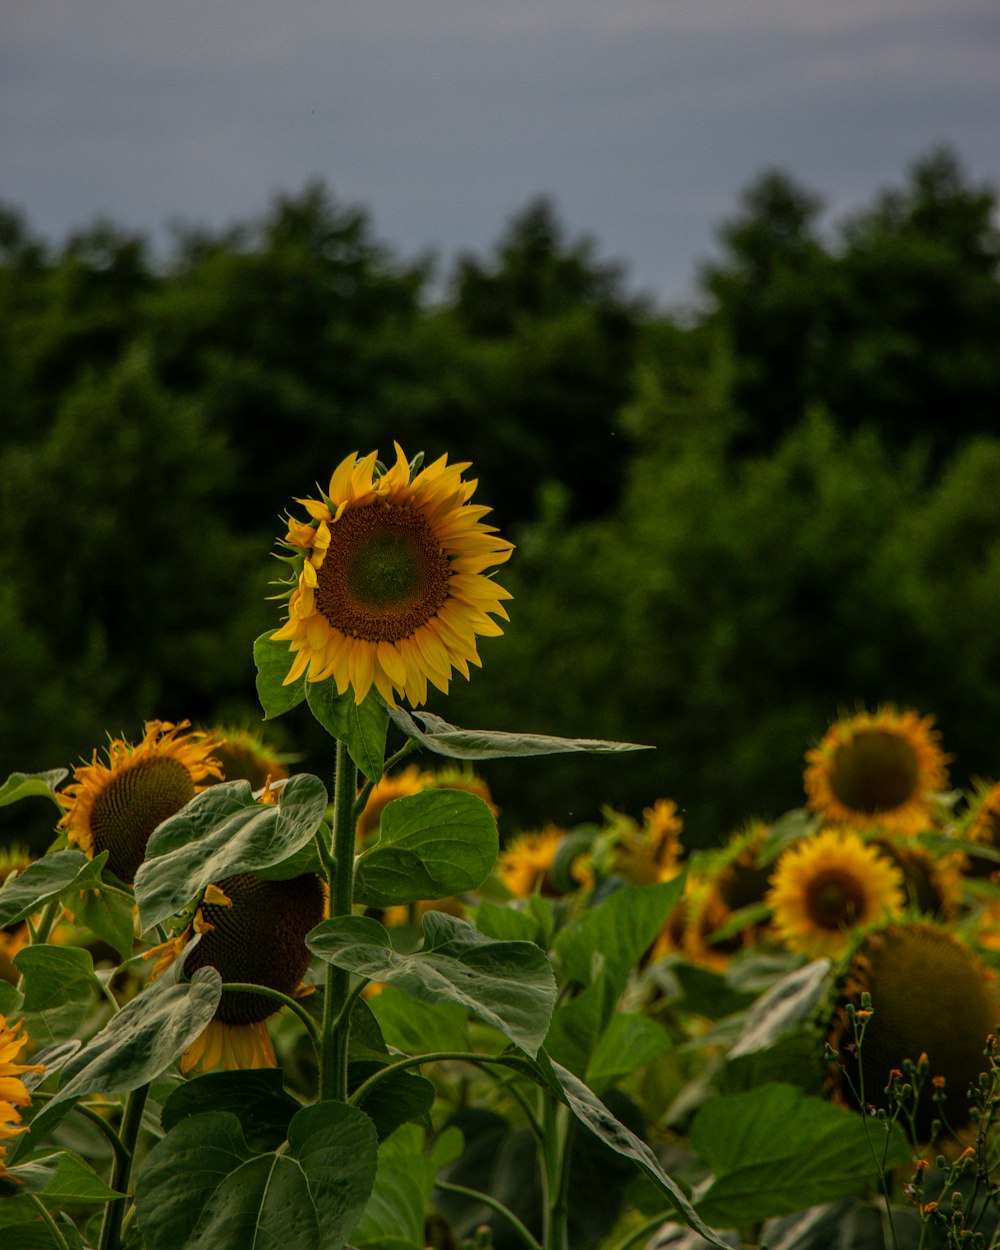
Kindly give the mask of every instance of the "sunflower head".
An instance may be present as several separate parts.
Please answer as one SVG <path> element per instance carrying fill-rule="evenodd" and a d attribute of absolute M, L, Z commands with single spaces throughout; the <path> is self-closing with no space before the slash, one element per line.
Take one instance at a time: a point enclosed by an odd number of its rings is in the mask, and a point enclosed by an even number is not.
<path fill-rule="evenodd" d="M 493 617 L 508 618 L 502 602 L 511 595 L 485 573 L 508 560 L 514 547 L 482 520 L 491 509 L 469 503 L 478 483 L 462 478 L 468 464 L 448 465 L 447 456 L 417 470 L 396 443 L 396 462 L 383 470 L 375 451 L 360 459 L 352 452 L 336 469 L 322 498 L 300 500 L 311 521 L 290 520 L 283 545 L 292 552 L 288 620 L 271 638 L 288 642 L 292 659 L 286 685 L 305 675 L 312 682 L 334 679 L 341 695 L 351 687 L 359 704 L 374 686 L 391 706 L 401 694 L 413 704 L 425 702 L 428 681 L 446 693 L 454 669 L 469 677 L 469 663 L 479 665 L 476 636 L 502 633 Z"/>
<path fill-rule="evenodd" d="M 900 871 L 908 904 L 913 910 L 938 919 L 949 919 L 958 913 L 962 898 L 962 855 L 953 852 L 937 856 L 912 843 L 905 844 L 886 838 L 874 838 L 868 844 Z"/>
<path fill-rule="evenodd" d="M 683 823 L 674 801 L 662 798 L 644 810 L 641 824 L 626 815 L 610 811 L 611 827 L 599 838 L 603 849 L 599 854 L 604 869 L 623 876 L 634 885 L 646 885 L 671 880 L 678 874 L 683 850 L 681 839 Z"/>
<path fill-rule="evenodd" d="M 852 832 L 826 830 L 793 844 L 778 859 L 766 900 L 772 910 L 772 926 L 779 939 L 792 951 L 811 957 L 837 956 L 849 945 L 853 929 L 880 921 L 886 915 L 899 916 L 905 904 L 902 875 L 897 867 Z"/>
<path fill-rule="evenodd" d="M 19 982 L 20 975 L 12 962 L 14 957 L 30 940 L 29 923 L 25 920 L 0 929 L 0 979 L 15 985 Z M 31 863 L 31 856 L 25 848 L 15 845 L 0 848 L 0 887 L 13 874 L 23 871 Z"/>
<path fill-rule="evenodd" d="M 18 1108 L 31 1105 L 31 1097 L 22 1079 L 24 1072 L 45 1072 L 44 1066 L 20 1064 L 13 1061 L 30 1039 L 23 1031 L 23 1021 L 13 1025 L 0 1013 L 0 1175 L 5 1171 L 4 1160 L 8 1150 L 4 1142 L 28 1129 L 20 1123 L 20 1113 Z"/>
<path fill-rule="evenodd" d="M 228 781 L 243 779 L 249 782 L 252 790 L 258 791 L 269 781 L 280 781 L 288 778 L 289 772 L 286 760 L 269 746 L 258 734 L 251 730 L 235 728 L 231 729 L 220 728 L 212 731 L 212 736 L 215 741 L 214 754 L 221 767 L 223 777 Z"/>
<path fill-rule="evenodd" d="M 963 834 L 963 840 L 974 843 L 995 852 L 1000 852 L 1000 782 L 988 787 L 981 787 L 972 803 L 965 821 L 966 827 Z M 1000 872 L 1000 861 L 972 852 L 968 852 L 966 874 L 975 878 L 992 878 Z"/>
<path fill-rule="evenodd" d="M 91 857 L 108 850 L 107 866 L 121 881 L 131 885 L 142 862 L 149 838 L 158 825 L 178 811 L 213 779 L 221 779 L 221 764 L 212 754 L 219 740 L 203 732 L 186 732 L 190 722 L 148 721 L 142 741 L 135 745 L 120 739 L 111 740 L 104 763 L 95 749 L 91 763 L 75 768 L 73 781 L 57 796 L 65 811 L 59 825 L 70 841 Z"/>
<path fill-rule="evenodd" d="M 524 898 L 536 892 L 551 896 L 558 894 L 551 877 L 551 872 L 565 834 L 562 829 L 554 825 L 548 825 L 538 832 L 526 832 L 515 837 L 501 854 L 499 864 L 501 878 L 513 897 Z"/>
<path fill-rule="evenodd" d="M 886 1091 L 894 1071 L 904 1070 L 904 1060 L 925 1071 L 917 1110 L 914 1135 L 919 1142 L 930 1140 L 932 1121 L 943 1117 L 945 1128 L 960 1133 L 970 1122 L 968 1090 L 989 1066 L 984 1051 L 987 1037 L 996 1030 L 1000 1012 L 992 975 L 949 931 L 931 923 L 893 924 L 866 933 L 853 952 L 828 1024 L 828 1042 L 840 1059 L 831 1076 L 831 1089 L 836 1101 L 858 1108 L 862 1087 L 865 1104 L 891 1109 Z M 860 1053 L 854 1048 L 853 1027 L 847 1007 L 860 1008 L 862 994 L 870 994 L 872 1013 L 865 1026 Z M 932 1100 L 937 1090 L 943 1102 Z"/>
<path fill-rule="evenodd" d="M 863 828 L 876 825 L 887 832 L 905 835 L 921 832 L 930 822 L 934 794 L 947 786 L 947 756 L 941 751 L 931 717 L 921 718 L 915 711 L 898 712 L 889 705 L 872 714 L 863 712 L 833 724 L 817 747 L 807 752 L 807 766 L 804 780 L 808 807 L 819 813 L 827 824 Z"/>

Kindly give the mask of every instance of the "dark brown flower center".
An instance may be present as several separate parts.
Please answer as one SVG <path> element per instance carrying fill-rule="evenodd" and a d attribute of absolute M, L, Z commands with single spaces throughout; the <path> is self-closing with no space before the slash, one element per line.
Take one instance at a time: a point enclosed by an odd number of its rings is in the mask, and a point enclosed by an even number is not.
<path fill-rule="evenodd" d="M 410 636 L 436 614 L 448 597 L 450 563 L 425 516 L 417 509 L 379 501 L 360 508 L 346 510 L 338 521 L 330 525 L 331 540 L 322 566 L 317 572 L 316 603 L 319 612 L 343 634 L 370 642 L 394 642 Z"/>
<path fill-rule="evenodd" d="M 266 986 L 290 996 L 294 994 L 312 959 L 304 941 L 306 934 L 322 920 L 325 902 L 320 880 L 312 873 L 284 881 L 266 881 L 253 874 L 243 872 L 217 883 L 233 904 L 201 904 L 202 918 L 214 928 L 204 933 L 185 961 L 185 972 L 189 975 L 202 966 L 216 967 L 224 982 L 239 982 Z M 281 1008 L 279 1003 L 268 997 L 241 991 L 224 992 L 215 1018 L 227 1024 L 246 1024 L 261 1021 Z"/>
<path fill-rule="evenodd" d="M 845 806 L 853 811 L 875 815 L 894 810 L 911 800 L 917 792 L 920 773 L 919 760 L 911 744 L 897 734 L 881 730 L 866 730 L 855 733 L 851 742 L 838 748 L 834 755 L 830 783 L 833 794 Z"/>
<path fill-rule="evenodd" d="M 195 786 L 189 771 L 179 760 L 164 756 L 144 759 L 116 773 L 96 798 L 91 811 L 90 826 L 95 854 L 109 850 L 108 868 L 124 882 L 131 884 L 143 860 L 148 839 L 157 826 L 185 806 L 195 795 Z"/>
<path fill-rule="evenodd" d="M 849 872 L 836 868 L 827 868 L 818 873 L 807 885 L 805 891 L 806 910 L 811 920 L 821 929 L 840 930 L 853 924 L 864 917 L 865 895 L 862 884 Z"/>

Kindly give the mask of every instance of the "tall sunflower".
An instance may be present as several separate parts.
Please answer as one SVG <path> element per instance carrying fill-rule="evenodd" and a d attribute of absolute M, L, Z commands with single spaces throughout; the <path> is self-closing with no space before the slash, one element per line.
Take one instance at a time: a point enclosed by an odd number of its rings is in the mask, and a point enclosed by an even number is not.
<path fill-rule="evenodd" d="M 30 1105 L 31 1097 L 21 1078 L 25 1072 L 45 1072 L 44 1066 L 20 1064 L 12 1062 L 29 1040 L 28 1036 L 22 1032 L 23 1022 L 12 1024 L 0 1013 L 0 1175 L 5 1171 L 4 1161 L 7 1151 L 5 1141 L 27 1130 L 27 1126 L 21 1125 L 19 1108 Z"/>
<path fill-rule="evenodd" d="M 208 887 L 190 926 L 178 936 L 147 951 L 145 957 L 158 959 L 152 975 L 156 977 L 178 958 L 184 957 L 184 971 L 189 975 L 204 965 L 216 968 L 224 982 L 260 985 L 294 997 L 312 958 L 303 939 L 323 919 L 327 899 L 322 882 L 313 873 L 286 880 L 269 881 L 250 873 L 239 873 Z M 222 1065 L 225 1069 L 275 1067 L 276 1062 L 265 1020 L 281 1008 L 279 1002 L 263 994 L 224 990 L 214 1018 L 181 1057 L 182 1072 L 203 1071 Z M 187 952 L 197 934 L 199 941 Z"/>
<path fill-rule="evenodd" d="M 906 1059 L 925 1068 L 923 1087 L 916 1110 L 914 1134 L 918 1141 L 930 1140 L 932 1121 L 943 1114 L 947 1127 L 959 1134 L 970 1122 L 968 1091 L 989 1065 L 983 1051 L 987 1036 L 995 1030 L 1000 1013 L 993 976 L 950 931 L 931 923 L 891 924 L 867 933 L 853 950 L 827 1025 L 827 1039 L 840 1061 L 830 1075 L 832 1095 L 837 1102 L 857 1108 L 863 1078 L 865 1104 L 891 1108 L 885 1090 Z M 862 993 L 870 994 L 873 1013 L 865 1027 L 859 1059 L 847 1006 L 859 1009 Z M 942 1104 L 933 1103 L 934 1090 L 942 1090 Z"/>
<path fill-rule="evenodd" d="M 480 665 L 476 637 L 503 633 L 493 616 L 508 619 L 502 601 L 512 596 L 484 573 L 508 560 L 514 547 L 481 520 L 491 509 L 469 503 L 478 482 L 461 477 L 468 464 L 448 464 L 446 455 L 416 472 L 396 443 L 396 463 L 381 473 L 375 451 L 360 459 L 353 452 L 338 465 L 321 500 L 300 499 L 312 522 L 290 519 L 283 545 L 294 552 L 288 621 L 271 636 L 288 644 L 293 657 L 285 685 L 305 676 L 313 682 L 334 678 L 341 695 L 351 688 L 360 704 L 373 685 L 391 706 L 401 694 L 415 705 L 426 701 L 428 681 L 446 693 L 454 668 L 469 678 L 469 663 Z"/>
<path fill-rule="evenodd" d="M 211 752 L 219 745 L 219 739 L 201 732 L 187 732 L 189 721 L 174 723 L 155 720 L 146 722 L 143 740 L 135 746 L 122 739 L 112 739 L 107 750 L 107 764 L 100 761 L 95 748 L 91 764 L 76 767 L 73 781 L 56 797 L 66 810 L 58 826 L 89 857 L 109 850 L 108 868 L 123 882 L 133 884 L 150 836 L 157 826 L 185 806 L 211 779 L 222 779 L 221 765 Z"/>
<path fill-rule="evenodd" d="M 600 840 L 609 850 L 600 857 L 606 859 L 608 870 L 623 876 L 634 885 L 647 885 L 670 880 L 679 874 L 683 850 L 681 839 L 683 821 L 673 800 L 661 798 L 643 812 L 644 819 L 641 825 L 629 816 L 614 813 L 611 828 Z"/>
<path fill-rule="evenodd" d="M 790 951 L 813 957 L 836 956 L 849 945 L 852 929 L 901 913 L 905 903 L 901 870 L 853 833 L 827 830 L 791 845 L 778 859 L 766 900 L 772 910 L 772 925 L 778 937 Z"/>
<path fill-rule="evenodd" d="M 875 713 L 862 712 L 832 724 L 818 746 L 808 751 L 804 780 L 808 807 L 819 813 L 827 824 L 861 828 L 875 825 L 888 832 L 905 835 L 921 832 L 930 822 L 934 793 L 947 787 L 947 757 L 941 750 L 932 717 L 920 717 L 914 710 L 899 711 L 887 705 Z"/>
<path fill-rule="evenodd" d="M 565 834 L 562 829 L 554 825 L 549 825 L 538 832 L 524 832 L 515 837 L 501 854 L 499 862 L 500 877 L 513 897 L 526 898 L 537 891 L 550 896 L 558 894 L 550 875 Z"/>

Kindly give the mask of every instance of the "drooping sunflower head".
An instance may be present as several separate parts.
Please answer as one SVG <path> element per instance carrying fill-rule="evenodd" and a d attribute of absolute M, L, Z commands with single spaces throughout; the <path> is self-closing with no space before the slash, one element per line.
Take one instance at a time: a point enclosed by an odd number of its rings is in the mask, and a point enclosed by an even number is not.
<path fill-rule="evenodd" d="M 183 956 L 187 976 L 205 965 L 216 968 L 224 982 L 260 985 L 294 997 L 312 958 L 304 938 L 324 917 L 327 895 L 320 879 L 312 873 L 281 881 L 265 880 L 252 873 L 240 873 L 208 887 L 191 926 L 177 937 L 147 952 L 147 958 L 158 958 L 153 975 L 159 975 L 175 960 Z M 224 991 L 211 1024 L 182 1056 L 182 1071 L 207 1070 L 221 1063 L 228 1068 L 275 1066 L 274 1056 L 264 1021 L 281 1007 L 278 1001 L 266 995 L 243 991 Z M 187 951 L 196 933 L 201 939 Z"/>
<path fill-rule="evenodd" d="M 902 875 L 897 867 L 850 831 L 826 830 L 793 844 L 778 858 L 766 900 L 772 910 L 772 926 L 779 940 L 791 951 L 811 957 L 836 956 L 848 947 L 854 929 L 878 922 L 886 915 L 899 916 L 905 904 Z"/>
<path fill-rule="evenodd" d="M 217 728 L 210 733 L 215 741 L 214 752 L 226 781 L 247 780 L 254 791 L 260 790 L 269 780 L 275 782 L 289 778 L 287 759 L 278 753 L 254 731 L 240 728 Z"/>
<path fill-rule="evenodd" d="M 313 682 L 334 678 L 341 695 L 351 688 L 360 704 L 373 685 L 391 706 L 401 694 L 415 705 L 426 701 L 428 681 L 446 693 L 454 669 L 469 677 L 469 664 L 480 665 L 476 637 L 503 633 L 493 617 L 508 618 L 502 602 L 512 596 L 485 573 L 507 561 L 514 547 L 482 520 L 491 509 L 469 503 L 478 483 L 462 478 L 469 464 L 448 464 L 446 455 L 419 470 L 409 463 L 397 443 L 395 464 L 382 471 L 375 451 L 360 459 L 354 452 L 338 465 L 322 498 L 300 500 L 311 518 L 309 523 L 290 518 L 283 545 L 293 551 L 288 620 L 271 638 L 288 642 L 292 658 L 286 685 L 305 675 Z"/>
<path fill-rule="evenodd" d="M 486 803 L 495 819 L 500 815 L 500 808 L 495 804 L 488 784 L 469 765 L 455 765 L 441 768 L 425 775 L 425 788 L 434 789 L 455 790 L 471 794 L 481 799 Z"/>
<path fill-rule="evenodd" d="M 968 1091 L 989 1064 L 983 1053 L 988 1035 L 995 1031 L 1000 1015 L 993 978 L 986 968 L 945 928 L 929 923 L 893 924 L 867 933 L 853 952 L 829 1020 L 827 1041 L 840 1058 L 831 1075 L 831 1094 L 842 1104 L 859 1108 L 862 1089 L 865 1104 L 892 1109 L 886 1091 L 894 1072 L 901 1072 L 907 1060 L 923 1073 L 914 1134 L 918 1141 L 929 1141 L 933 1119 L 944 1118 L 945 1129 L 960 1133 L 970 1122 Z M 859 1058 L 855 1046 L 848 1004 L 859 1010 L 863 993 L 870 994 L 872 1014 L 865 1024 Z M 935 1090 L 944 1101 L 933 1101 Z"/>
<path fill-rule="evenodd" d="M 0 1014 L 0 1174 L 4 1173 L 7 1148 L 4 1142 L 27 1130 L 27 1126 L 20 1124 L 21 1117 L 18 1108 L 30 1106 L 31 1098 L 22 1078 L 25 1072 L 45 1072 L 44 1066 L 15 1063 L 14 1060 L 30 1039 L 23 1031 L 23 1022 L 11 1025 L 6 1017 Z"/>
<path fill-rule="evenodd" d="M 73 780 L 57 797 L 66 811 L 58 824 L 70 841 L 91 857 L 108 850 L 107 866 L 121 881 L 131 885 L 144 858 L 149 837 L 158 825 L 181 809 L 213 779 L 222 779 L 221 763 L 213 755 L 219 739 L 200 731 L 188 732 L 189 722 L 174 723 L 154 720 L 146 722 L 144 737 L 137 745 L 113 738 L 106 751 L 107 763 L 101 761 L 95 748 L 91 763 L 76 767 Z"/>
<path fill-rule="evenodd" d="M 947 756 L 940 750 L 938 733 L 933 728 L 933 717 L 921 717 L 911 710 L 900 712 L 887 705 L 874 714 L 865 712 L 837 721 L 827 732 L 818 746 L 808 752 L 804 782 L 808 806 L 830 824 L 864 829 L 875 824 L 887 832 L 905 835 L 919 832 L 930 824 L 934 793 L 947 787 Z"/>
<path fill-rule="evenodd" d="M 908 905 L 913 910 L 938 919 L 949 919 L 956 915 L 962 903 L 962 866 L 964 857 L 960 853 L 950 852 L 936 855 L 917 845 L 879 837 L 867 843 L 900 871 Z"/>
<path fill-rule="evenodd" d="M 550 875 L 565 834 L 562 829 L 554 825 L 547 825 L 541 831 L 521 833 L 511 841 L 501 854 L 499 863 L 500 875 L 507 888 L 514 897 L 525 898 L 536 892 L 551 896 L 559 893 Z"/>

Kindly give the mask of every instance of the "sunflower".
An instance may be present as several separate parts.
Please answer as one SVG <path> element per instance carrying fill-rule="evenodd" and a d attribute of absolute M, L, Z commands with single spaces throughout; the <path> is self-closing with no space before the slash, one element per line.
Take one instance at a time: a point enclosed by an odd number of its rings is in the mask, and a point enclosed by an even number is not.
<path fill-rule="evenodd" d="M 45 1072 L 44 1066 L 13 1063 L 14 1059 L 30 1039 L 22 1031 L 23 1022 L 11 1025 L 5 1016 L 0 1013 L 0 1175 L 5 1171 L 4 1160 L 8 1149 L 3 1142 L 27 1130 L 27 1126 L 21 1125 L 18 1108 L 30 1105 L 31 1098 L 21 1078 L 25 1072 Z"/>
<path fill-rule="evenodd" d="M 526 832 L 515 837 L 501 854 L 499 863 L 501 879 L 514 897 L 525 898 L 536 892 L 551 896 L 557 893 L 550 875 L 560 846 L 565 835 L 563 830 L 554 825 L 548 825 L 540 832 Z"/>
<path fill-rule="evenodd" d="M 479 665 L 476 635 L 500 635 L 503 629 L 490 617 L 508 618 L 501 601 L 512 596 L 484 573 L 508 560 L 514 547 L 481 520 L 491 509 L 468 503 L 478 483 L 461 477 L 468 464 L 448 465 L 446 456 L 415 472 L 396 443 L 396 464 L 381 472 L 375 451 L 361 459 L 353 452 L 338 465 L 321 500 L 301 499 L 312 523 L 290 519 L 283 545 L 295 552 L 287 622 L 270 637 L 288 642 L 293 658 L 285 685 L 305 676 L 313 682 L 334 678 L 341 695 L 351 686 L 357 703 L 361 703 L 373 685 L 393 707 L 398 693 L 415 705 L 426 701 L 428 681 L 446 693 L 454 668 L 469 678 L 469 663 Z"/>
<path fill-rule="evenodd" d="M 778 937 L 791 951 L 812 957 L 836 956 L 849 944 L 852 927 L 871 924 L 886 915 L 898 916 L 905 904 L 901 870 L 851 832 L 827 830 L 792 845 L 778 859 L 766 900 L 772 911 L 772 925 Z"/>
<path fill-rule="evenodd" d="M 967 827 L 962 835 L 964 840 L 1000 853 L 1000 782 L 988 787 L 981 786 L 973 802 L 966 821 Z M 966 872 L 972 878 L 994 878 L 1000 871 L 1000 861 L 969 851 Z"/>
<path fill-rule="evenodd" d="M 923 1088 L 916 1109 L 914 1135 L 917 1141 L 929 1141 L 932 1121 L 943 1116 L 949 1129 L 959 1134 L 970 1122 L 968 1091 L 989 1065 L 984 1053 L 987 1036 L 995 1030 L 1000 1014 L 993 976 L 948 930 L 930 923 L 892 924 L 867 933 L 854 949 L 827 1024 L 827 1040 L 840 1059 L 830 1076 L 830 1090 L 835 1101 L 858 1109 L 863 1079 L 865 1104 L 891 1109 L 885 1089 L 907 1060 L 924 1070 Z M 847 1006 L 860 1007 L 863 992 L 871 995 L 872 1014 L 866 1023 L 859 1059 Z M 940 1105 L 931 1100 L 936 1089 L 944 1095 Z"/>
<path fill-rule="evenodd" d="M 680 840 L 683 824 L 674 801 L 660 798 L 653 806 L 644 809 L 642 826 L 631 818 L 616 813 L 610 830 L 600 841 L 610 843 L 610 870 L 623 876 L 634 885 L 646 885 L 671 880 L 678 874 L 683 847 Z"/>
<path fill-rule="evenodd" d="M 913 710 L 898 712 L 890 705 L 873 714 L 866 712 L 836 722 L 827 732 L 818 746 L 807 753 L 807 766 L 804 779 L 808 807 L 820 813 L 825 823 L 860 828 L 876 825 L 887 832 L 905 835 L 921 832 L 930 823 L 933 795 L 947 786 L 947 756 L 941 751 L 932 716 L 922 718 Z"/>
<path fill-rule="evenodd" d="M 0 928 L 0 979 L 15 985 L 19 982 L 20 975 L 12 962 L 17 953 L 30 942 L 30 928 L 27 920 L 23 920 L 5 928 Z M 0 849 L 0 887 L 13 874 L 21 873 L 31 863 L 31 856 L 25 848 L 15 845 Z"/>
<path fill-rule="evenodd" d="M 287 779 L 289 775 L 287 760 L 270 747 L 258 734 L 251 730 L 234 728 L 219 728 L 211 731 L 211 735 L 215 742 L 214 753 L 221 767 L 224 778 L 229 781 L 242 779 L 248 781 L 254 791 L 259 790 L 269 782 Z"/>
<path fill-rule="evenodd" d="M 202 732 L 185 732 L 190 722 L 146 721 L 144 737 L 137 746 L 115 738 L 107 749 L 107 764 L 100 762 L 95 748 L 91 764 L 76 767 L 73 782 L 56 797 L 66 810 L 58 825 L 68 838 L 90 857 L 109 850 L 108 867 L 121 881 L 131 885 L 144 858 L 147 841 L 158 825 L 181 809 L 206 785 L 209 778 L 221 779 L 221 763 L 211 755 L 220 740 Z"/>
<path fill-rule="evenodd" d="M 294 997 L 312 958 L 303 939 L 323 918 L 326 906 L 325 888 L 319 878 L 312 873 L 281 881 L 265 880 L 251 873 L 240 873 L 208 887 L 190 926 L 184 932 L 146 952 L 146 959 L 159 959 L 153 970 L 154 979 L 183 954 L 197 933 L 199 939 L 183 960 L 186 975 L 204 966 L 216 967 L 223 981 L 265 986 Z M 271 997 L 243 991 L 224 991 L 212 1022 L 182 1055 L 181 1072 L 206 1071 L 221 1064 L 228 1069 L 274 1067 L 276 1063 L 265 1020 L 281 1008 Z"/>

